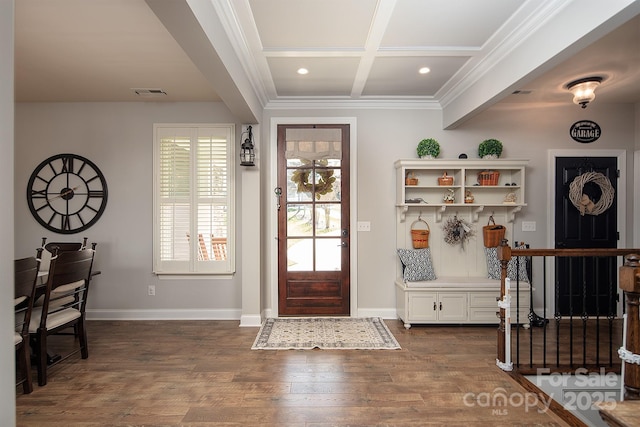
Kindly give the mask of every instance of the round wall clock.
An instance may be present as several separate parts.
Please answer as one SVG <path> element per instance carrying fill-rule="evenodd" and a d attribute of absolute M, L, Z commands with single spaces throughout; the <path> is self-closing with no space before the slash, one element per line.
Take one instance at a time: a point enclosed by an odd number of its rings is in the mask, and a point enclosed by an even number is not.
<path fill-rule="evenodd" d="M 31 175 L 27 188 L 27 199 L 30 210 L 36 220 L 43 226 L 51 231 L 63 234 L 72 234 L 85 230 L 95 224 L 105 210 L 107 201 L 107 184 L 103 174 L 93 162 L 81 156 L 73 154 L 57 154 L 45 160 L 37 166 Z"/>

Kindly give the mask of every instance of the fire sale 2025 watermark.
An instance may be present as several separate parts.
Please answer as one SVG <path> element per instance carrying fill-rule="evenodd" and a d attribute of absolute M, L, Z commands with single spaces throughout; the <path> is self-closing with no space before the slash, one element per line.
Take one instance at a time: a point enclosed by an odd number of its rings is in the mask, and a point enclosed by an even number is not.
<path fill-rule="evenodd" d="M 479 393 L 469 392 L 462 397 L 464 405 L 470 407 L 483 407 L 489 409 L 493 415 L 509 415 L 509 409 L 518 408 L 524 408 L 525 412 L 534 411 L 543 413 L 549 410 L 553 399 L 563 405 L 564 409 L 572 411 L 578 411 L 605 409 L 614 409 L 619 398 L 620 391 L 618 375 L 611 373 L 607 373 L 603 367 L 596 373 L 580 368 L 571 373 L 556 373 L 547 368 L 539 368 L 535 377 L 535 385 L 546 392 L 546 396 L 542 393 L 514 391 L 510 392 L 500 386 L 492 391 Z M 598 403 L 598 408 L 593 407 Z"/>

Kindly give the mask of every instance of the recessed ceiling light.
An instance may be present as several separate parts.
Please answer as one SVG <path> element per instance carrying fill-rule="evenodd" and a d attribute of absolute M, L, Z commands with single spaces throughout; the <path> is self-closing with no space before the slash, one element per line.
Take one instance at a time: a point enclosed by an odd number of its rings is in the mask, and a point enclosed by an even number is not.
<path fill-rule="evenodd" d="M 297 73 L 301 75 L 305 75 L 309 73 L 308 69 L 304 68 L 299 68 L 297 71 Z"/>
<path fill-rule="evenodd" d="M 430 72 L 430 68 L 426 67 L 423 67 L 419 69 L 419 73 L 422 74 L 426 74 Z"/>

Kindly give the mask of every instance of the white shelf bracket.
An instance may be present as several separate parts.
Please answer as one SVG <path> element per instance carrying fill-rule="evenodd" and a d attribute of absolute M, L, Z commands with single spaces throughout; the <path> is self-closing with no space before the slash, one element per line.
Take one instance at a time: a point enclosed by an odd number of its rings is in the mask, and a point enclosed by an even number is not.
<path fill-rule="evenodd" d="M 481 205 L 474 208 L 472 212 L 472 221 L 474 222 L 478 222 L 479 218 L 479 214 L 484 210 L 485 206 Z"/>
<path fill-rule="evenodd" d="M 446 211 L 447 206 L 443 205 L 437 209 L 435 210 L 436 218 L 436 222 L 441 222 L 442 220 L 443 213 Z"/>
<path fill-rule="evenodd" d="M 399 213 L 400 222 L 405 222 L 406 218 L 406 214 L 409 208 L 407 205 L 403 205 L 405 206 L 400 206 L 398 207 Z"/>
<path fill-rule="evenodd" d="M 517 206 L 508 210 L 507 220 L 509 223 L 513 223 L 515 220 L 516 213 L 520 212 L 522 208 L 522 206 Z"/>

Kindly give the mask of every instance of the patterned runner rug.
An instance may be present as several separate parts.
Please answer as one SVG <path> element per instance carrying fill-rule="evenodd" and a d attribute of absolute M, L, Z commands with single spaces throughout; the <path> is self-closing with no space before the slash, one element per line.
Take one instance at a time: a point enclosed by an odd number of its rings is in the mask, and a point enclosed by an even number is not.
<path fill-rule="evenodd" d="M 268 318 L 263 324 L 251 349 L 275 350 L 296 349 L 311 349 L 315 348 L 326 349 L 401 349 L 395 338 L 381 318 L 357 318 L 309 317 L 307 318 Z"/>

